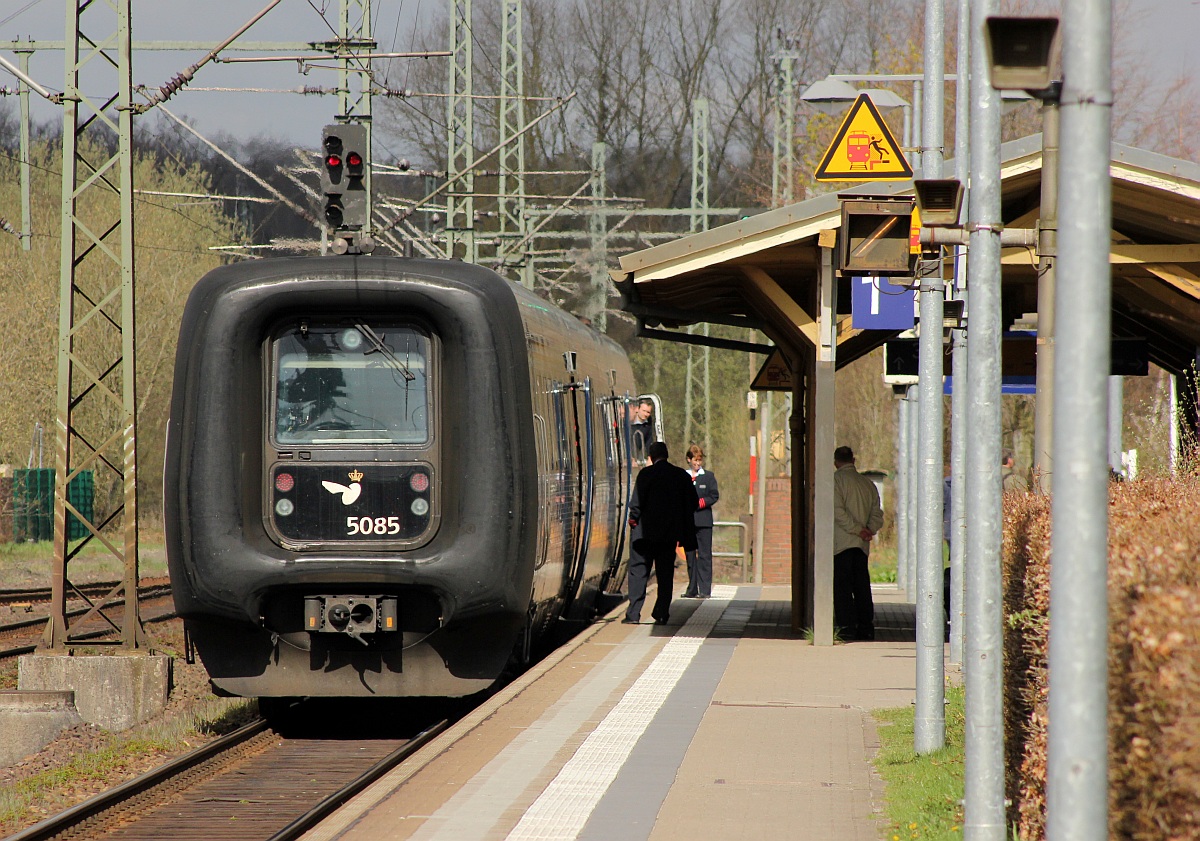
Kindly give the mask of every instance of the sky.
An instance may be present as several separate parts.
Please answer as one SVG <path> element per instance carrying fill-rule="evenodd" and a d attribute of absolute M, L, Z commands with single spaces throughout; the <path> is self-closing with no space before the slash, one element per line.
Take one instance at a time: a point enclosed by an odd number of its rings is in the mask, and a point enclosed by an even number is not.
<path fill-rule="evenodd" d="M 334 120 L 336 97 L 282 93 L 205 92 L 202 87 L 250 87 L 281 90 L 306 86 L 333 86 L 337 76 L 332 70 L 312 69 L 307 76 L 299 74 L 293 62 L 232 65 L 208 65 L 199 72 L 193 82 L 166 104 L 177 115 L 187 115 L 201 132 L 211 136 L 227 134 L 246 140 L 261 136 L 314 146 L 319 142 L 321 126 Z M 223 40 L 262 8 L 268 0 L 133 0 L 134 40 Z M 1117 38 L 1132 37 L 1165 85 L 1182 73 L 1200 73 L 1200 61 L 1190 46 L 1200 28 L 1200 0 L 1131 0 L 1139 20 L 1132 32 L 1117 32 Z M 283 0 L 242 38 L 263 41 L 312 41 L 334 37 L 338 0 Z M 62 39 L 64 26 L 62 0 L 0 0 L 0 48 L 17 39 Z M 448 0 L 374 0 L 375 34 L 381 51 L 409 51 L 416 20 L 444 9 Z M 138 52 L 134 62 L 134 82 L 157 87 L 201 57 L 202 53 Z M 34 55 L 31 73 L 45 87 L 60 91 L 63 77 L 62 53 L 47 51 Z M 35 120 L 60 120 L 61 110 L 41 100 L 35 106 Z M 15 79 L 0 67 L 0 86 L 15 88 Z M 15 62 L 15 54 L 4 49 L 3 57 Z M 395 78 L 392 87 L 404 87 Z"/>
<path fill-rule="evenodd" d="M 303 76 L 293 61 L 246 64 L 208 64 L 197 73 L 193 81 L 165 104 L 175 115 L 186 116 L 205 135 L 230 134 L 243 140 L 263 136 L 317 146 L 323 125 L 333 122 L 338 100 L 334 95 L 315 96 L 290 93 L 212 92 L 197 90 L 206 87 L 249 87 L 280 90 L 309 86 L 332 87 L 337 83 L 336 70 L 313 68 Z M 269 0 L 132 0 L 133 40 L 222 41 L 267 6 Z M 338 0 L 283 0 L 239 40 L 270 42 L 305 42 L 336 38 Z M 0 46 L 6 59 L 18 63 L 10 42 L 28 39 L 62 40 L 65 29 L 62 0 L 0 0 Z M 446 0 L 374 0 L 375 36 L 382 52 L 409 52 L 414 21 L 428 9 L 439 9 Z M 133 83 L 158 87 L 204 56 L 204 52 L 140 51 L 134 54 Z M 45 87 L 59 92 L 63 85 L 63 56 L 59 50 L 34 53 L 30 75 Z M 34 120 L 61 120 L 61 110 L 35 96 Z M 15 88 L 17 80 L 0 66 L 0 86 Z M 89 31 L 95 38 L 109 34 Z M 269 55 L 245 52 L 230 55 Z"/>

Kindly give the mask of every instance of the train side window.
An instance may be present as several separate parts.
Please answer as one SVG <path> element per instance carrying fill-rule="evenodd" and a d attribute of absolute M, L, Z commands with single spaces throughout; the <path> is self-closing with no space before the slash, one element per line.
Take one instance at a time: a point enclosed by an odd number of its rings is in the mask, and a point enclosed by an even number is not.
<path fill-rule="evenodd" d="M 619 398 L 610 398 L 599 401 L 599 407 L 601 414 L 601 423 L 604 430 L 605 442 L 605 457 L 607 466 L 610 472 L 619 459 L 618 443 L 619 439 L 617 425 L 617 410 L 620 405 Z"/>

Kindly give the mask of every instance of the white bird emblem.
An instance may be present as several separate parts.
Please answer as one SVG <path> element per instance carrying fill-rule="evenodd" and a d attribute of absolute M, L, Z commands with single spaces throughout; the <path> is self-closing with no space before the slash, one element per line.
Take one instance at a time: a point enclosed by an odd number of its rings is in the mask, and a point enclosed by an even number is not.
<path fill-rule="evenodd" d="M 348 487 L 331 481 L 322 481 L 323 487 L 332 494 L 336 495 L 341 494 L 342 504 L 347 506 L 352 504 L 359 498 L 362 488 L 360 482 L 352 482 Z"/>

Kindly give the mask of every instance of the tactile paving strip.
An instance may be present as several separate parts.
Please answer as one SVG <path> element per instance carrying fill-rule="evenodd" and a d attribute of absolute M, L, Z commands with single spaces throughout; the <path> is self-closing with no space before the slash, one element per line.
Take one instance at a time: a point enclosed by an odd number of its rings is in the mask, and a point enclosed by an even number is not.
<path fill-rule="evenodd" d="M 568 841 L 577 837 L 638 741 L 736 593 L 736 586 L 721 585 L 713 588 L 713 596 L 699 606 L 630 689 L 590 735 L 533 804 L 507 837 L 515 841 L 558 839 Z"/>

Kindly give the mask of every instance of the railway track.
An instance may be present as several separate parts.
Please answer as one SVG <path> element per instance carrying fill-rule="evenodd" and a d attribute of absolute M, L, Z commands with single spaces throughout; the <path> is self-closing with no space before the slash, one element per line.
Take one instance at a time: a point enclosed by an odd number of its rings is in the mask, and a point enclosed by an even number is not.
<path fill-rule="evenodd" d="M 0 606 L 24 605 L 31 609 L 33 605 L 51 601 L 52 595 L 50 586 L 29 588 L 0 589 Z M 123 582 L 113 580 L 77 585 L 74 589 L 90 598 L 102 597 Z M 139 594 L 143 595 L 169 592 L 169 577 L 143 578 L 138 586 Z"/>
<path fill-rule="evenodd" d="M 280 735 L 261 719 L 188 754 L 10 837 L 7 841 L 40 841 L 101 838 L 127 841 L 213 839 L 288 841 L 299 837 L 444 730 L 450 720 L 438 720 L 410 738 L 298 738 Z"/>
<path fill-rule="evenodd" d="M 0 662 L 25 654 L 33 652 L 48 620 L 48 616 L 43 615 L 0 625 Z M 144 613 L 142 618 L 145 623 L 155 623 L 175 618 L 169 585 L 163 580 L 144 583 L 138 587 L 138 596 Z M 78 639 L 101 639 L 113 633 L 112 629 L 98 621 L 96 630 L 77 634 Z M 94 585 L 97 589 L 88 597 L 109 593 L 115 583 Z M 88 606 L 69 609 L 67 616 L 72 618 L 84 615 L 89 610 Z M 28 594 L 42 592 L 38 590 L 4 591 L 5 594 L 20 593 Z M 124 604 L 124 599 L 110 601 L 108 606 L 114 607 Z M 21 603 L 15 599 L 9 603 Z"/>

